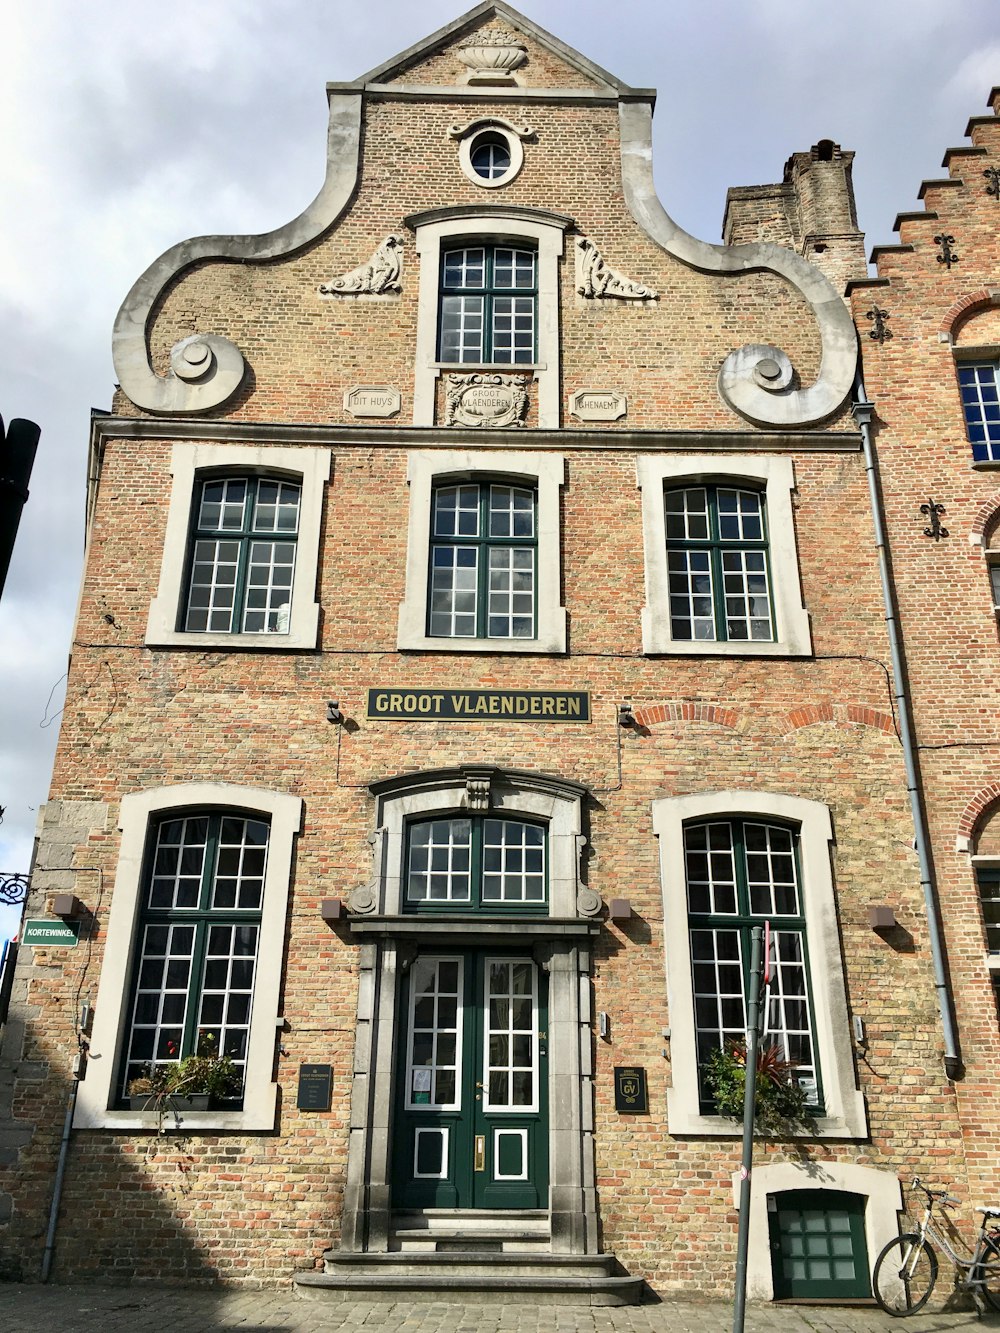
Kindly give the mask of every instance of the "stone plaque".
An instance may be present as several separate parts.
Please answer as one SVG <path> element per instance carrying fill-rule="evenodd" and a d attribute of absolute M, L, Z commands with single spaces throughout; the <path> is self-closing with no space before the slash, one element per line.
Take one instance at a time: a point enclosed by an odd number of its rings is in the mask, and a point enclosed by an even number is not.
<path fill-rule="evenodd" d="M 400 392 L 387 386 L 367 386 L 353 389 L 344 394 L 344 407 L 347 412 L 356 417 L 379 418 L 387 418 L 399 413 L 401 405 Z"/>
<path fill-rule="evenodd" d="M 522 426 L 528 403 L 525 377 L 501 374 L 480 373 L 467 375 L 449 374 L 446 378 L 447 424 L 478 427 Z"/>
<path fill-rule="evenodd" d="M 570 410 L 573 415 L 584 421 L 615 421 L 625 416 L 627 411 L 627 400 L 625 395 L 611 391 L 582 390 L 573 394 L 570 399 Z"/>

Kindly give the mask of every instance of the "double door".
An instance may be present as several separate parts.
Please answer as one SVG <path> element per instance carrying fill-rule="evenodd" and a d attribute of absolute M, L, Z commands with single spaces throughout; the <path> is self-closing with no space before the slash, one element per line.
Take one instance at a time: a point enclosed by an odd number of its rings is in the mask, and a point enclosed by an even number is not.
<path fill-rule="evenodd" d="M 488 951 L 445 951 L 418 955 L 404 977 L 397 1059 L 397 1090 L 393 1139 L 393 1200 L 396 1208 L 541 1208 L 548 1203 L 548 1141 L 545 976 L 531 957 Z"/>

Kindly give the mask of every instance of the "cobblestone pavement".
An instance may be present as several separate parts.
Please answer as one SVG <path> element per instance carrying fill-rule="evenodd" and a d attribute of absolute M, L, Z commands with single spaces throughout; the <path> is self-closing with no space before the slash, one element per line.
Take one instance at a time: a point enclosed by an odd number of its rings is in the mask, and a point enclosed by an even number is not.
<path fill-rule="evenodd" d="M 314 1302 L 297 1296 L 292 1290 L 195 1289 L 172 1286 L 26 1285 L 0 1282 L 0 1331 L 40 1333 L 137 1332 L 227 1333 L 231 1330 L 294 1330 L 298 1333 L 323 1333 L 327 1330 L 379 1330 L 383 1333 L 711 1333 L 731 1333 L 732 1305 L 727 1302 L 676 1300 L 640 1307 L 573 1308 L 431 1303 Z M 903 1326 L 874 1308 L 757 1305 L 747 1308 L 746 1333 L 903 1333 L 976 1333 L 977 1323 L 974 1313 L 932 1313 L 913 1316 Z M 979 1327 L 1000 1330 L 1000 1316 L 988 1314 Z"/>

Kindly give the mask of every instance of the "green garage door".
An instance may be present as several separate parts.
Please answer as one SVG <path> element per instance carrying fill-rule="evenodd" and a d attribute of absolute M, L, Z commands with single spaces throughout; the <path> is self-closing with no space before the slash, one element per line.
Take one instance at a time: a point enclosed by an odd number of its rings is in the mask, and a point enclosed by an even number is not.
<path fill-rule="evenodd" d="M 854 1300 L 872 1296 L 864 1226 L 865 1196 L 830 1190 L 797 1190 L 768 1196 L 768 1215 L 775 1299 L 827 1300 L 832 1299 Z"/>

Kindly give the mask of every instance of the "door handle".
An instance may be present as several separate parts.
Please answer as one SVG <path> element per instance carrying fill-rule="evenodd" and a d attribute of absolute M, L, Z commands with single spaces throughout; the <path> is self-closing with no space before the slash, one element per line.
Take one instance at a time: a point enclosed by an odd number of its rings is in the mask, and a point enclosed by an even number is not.
<path fill-rule="evenodd" d="M 486 1135 L 476 1135 L 474 1138 L 474 1171 L 479 1172 L 485 1171 L 486 1167 L 485 1159 L 486 1157 Z"/>

